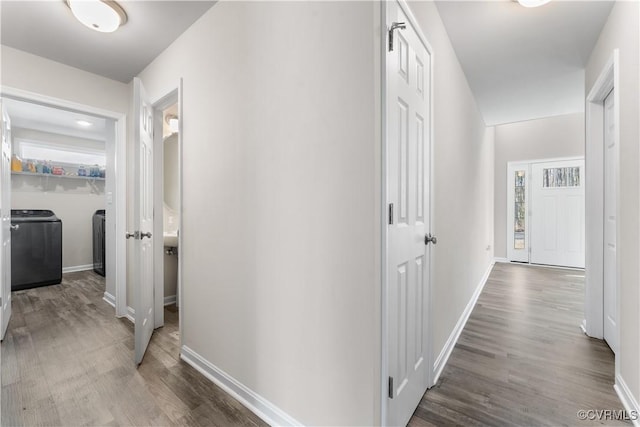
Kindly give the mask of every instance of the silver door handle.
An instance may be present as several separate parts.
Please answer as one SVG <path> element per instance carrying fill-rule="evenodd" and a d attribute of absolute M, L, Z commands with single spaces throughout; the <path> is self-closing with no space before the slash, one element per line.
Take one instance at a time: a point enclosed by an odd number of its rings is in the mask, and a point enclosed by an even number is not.
<path fill-rule="evenodd" d="M 425 245 L 427 245 L 430 243 L 435 244 L 433 245 L 437 244 L 437 240 L 436 236 L 432 236 L 431 234 L 427 234 L 426 236 L 425 234 Z"/>
<path fill-rule="evenodd" d="M 126 232 L 126 239 L 132 238 L 137 239 L 138 239 L 139 233 L 140 232 L 137 231 L 133 232 Z"/>
<path fill-rule="evenodd" d="M 19 225 L 17 224 L 15 225 L 11 224 L 10 227 L 11 230 L 17 230 L 19 229 Z"/>
<path fill-rule="evenodd" d="M 394 32 L 397 28 L 402 30 L 406 28 L 406 24 L 403 22 L 393 22 L 389 29 L 388 34 L 389 34 L 388 39 L 388 50 L 389 52 L 393 51 L 394 39 Z"/>
<path fill-rule="evenodd" d="M 150 232 L 143 233 L 145 232 L 139 234 L 141 235 L 140 239 L 144 239 L 142 238 L 146 237 L 150 239 L 152 237 L 152 233 Z"/>

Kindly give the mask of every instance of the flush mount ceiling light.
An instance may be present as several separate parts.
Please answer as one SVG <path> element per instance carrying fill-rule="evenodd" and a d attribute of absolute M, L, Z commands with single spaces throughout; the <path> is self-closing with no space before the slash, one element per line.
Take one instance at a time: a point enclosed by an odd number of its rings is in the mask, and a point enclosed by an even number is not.
<path fill-rule="evenodd" d="M 106 0 L 66 0 L 66 3 L 74 15 L 83 25 L 96 31 L 108 33 L 116 31 L 121 26 L 127 22 L 127 16 L 123 8 L 114 1 Z"/>
<path fill-rule="evenodd" d="M 517 0 L 518 3 L 522 6 L 529 8 L 537 7 L 541 6 L 550 2 L 552 0 Z"/>
<path fill-rule="evenodd" d="M 89 127 L 93 125 L 91 122 L 84 120 L 77 120 L 76 122 L 79 126 L 84 127 Z"/>

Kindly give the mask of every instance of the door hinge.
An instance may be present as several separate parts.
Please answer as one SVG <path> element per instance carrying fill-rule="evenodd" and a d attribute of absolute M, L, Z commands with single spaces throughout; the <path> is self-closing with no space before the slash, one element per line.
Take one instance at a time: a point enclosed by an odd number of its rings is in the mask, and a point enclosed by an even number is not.
<path fill-rule="evenodd" d="M 394 398 L 394 382 L 393 377 L 389 376 L 388 381 L 388 396 L 391 400 L 392 399 Z"/>
<path fill-rule="evenodd" d="M 389 222 L 387 222 L 391 225 L 393 224 L 394 220 L 393 213 L 394 215 L 394 206 L 392 202 L 391 204 L 390 202 L 388 210 L 389 209 L 388 215 L 389 217 Z"/>
<path fill-rule="evenodd" d="M 388 50 L 389 52 L 393 51 L 394 45 L 394 31 L 397 29 L 405 29 L 407 25 L 403 22 L 393 22 L 390 27 L 388 33 Z"/>

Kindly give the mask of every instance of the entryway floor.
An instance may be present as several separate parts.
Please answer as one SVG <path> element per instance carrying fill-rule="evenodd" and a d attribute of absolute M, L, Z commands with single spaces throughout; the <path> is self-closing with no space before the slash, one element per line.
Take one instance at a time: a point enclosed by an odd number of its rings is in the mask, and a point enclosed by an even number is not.
<path fill-rule="evenodd" d="M 129 320 L 115 318 L 114 309 L 102 300 L 105 287 L 104 279 L 91 271 L 65 274 L 62 284 L 21 291 L 13 292 L 13 312 L 5 340 L 2 344 L 2 420 L 2 426 L 31 426 L 120 425 L 153 426 L 166 425 L 195 426 L 265 426 L 259 418 L 179 358 L 178 312 L 174 305 L 165 308 L 165 326 L 154 333 L 144 360 L 138 369 L 134 366 L 133 351 L 134 344 L 133 325 Z"/>
<path fill-rule="evenodd" d="M 497 263 L 494 268 L 437 384 L 425 394 L 409 425 L 413 426 L 478 425 L 507 426 L 612 425 L 628 425 L 632 424 L 613 420 L 581 420 L 578 412 L 582 410 L 623 410 L 622 405 L 614 390 L 614 355 L 603 341 L 586 337 L 579 326 L 583 319 L 584 293 L 584 272 L 580 271 Z M 595 416 L 593 412 L 586 412 L 587 417 Z"/>

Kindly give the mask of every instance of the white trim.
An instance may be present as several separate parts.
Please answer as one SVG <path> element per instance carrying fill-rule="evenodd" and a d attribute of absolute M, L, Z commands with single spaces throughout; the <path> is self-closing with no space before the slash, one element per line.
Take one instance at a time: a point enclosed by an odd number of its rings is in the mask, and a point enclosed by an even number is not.
<path fill-rule="evenodd" d="M 637 401 L 634 397 L 631 391 L 622 377 L 618 373 L 615 380 L 614 389 L 622 403 L 622 404 L 634 426 L 640 426 L 640 406 Z"/>
<path fill-rule="evenodd" d="M 130 306 L 127 306 L 127 311 L 125 317 L 129 320 L 135 325 L 135 309 Z"/>
<path fill-rule="evenodd" d="M 497 257 L 493 258 L 495 263 L 504 263 L 532 267 L 549 268 L 565 270 L 578 271 L 584 271 L 586 270 L 583 268 L 578 267 L 556 266 L 557 265 L 538 264 L 525 262 L 511 261 L 506 258 Z"/>
<path fill-rule="evenodd" d="M 585 327 L 587 334 L 591 337 L 602 339 L 604 334 L 604 311 L 603 307 L 604 291 L 604 251 L 603 247 L 604 243 L 604 168 L 603 164 L 604 136 L 603 102 L 612 89 L 616 89 L 614 93 L 614 119 L 616 126 L 614 130 L 616 141 L 620 144 L 619 131 L 620 94 L 619 75 L 619 50 L 615 48 L 586 98 L 585 185 L 585 203 L 586 211 L 585 224 L 587 231 L 585 245 Z M 617 315 L 620 315 L 620 272 L 618 255 L 616 270 L 616 299 Z M 620 330 L 618 318 L 616 330 L 618 350 L 615 355 L 615 366 L 616 378 L 619 374 Z M 617 178 L 617 217 L 619 217 L 619 172 Z M 620 226 L 619 221 L 616 225 L 616 239 L 620 242 Z"/>
<path fill-rule="evenodd" d="M 111 294 L 105 291 L 103 297 L 103 301 L 104 301 L 110 305 L 115 309 L 115 297 Z"/>
<path fill-rule="evenodd" d="M 180 358 L 193 367 L 211 381 L 218 386 L 267 423 L 272 426 L 299 426 L 303 424 L 301 423 L 269 401 L 208 361 L 186 345 L 181 346 Z"/>
<path fill-rule="evenodd" d="M 433 385 L 436 384 L 465 326 L 489 277 L 495 263 L 491 262 L 479 282 L 471 298 L 462 313 L 443 348 L 437 358 L 433 366 Z"/>
<path fill-rule="evenodd" d="M 162 305 L 166 306 L 174 304 L 177 302 L 177 298 L 176 295 L 173 295 L 169 296 L 165 296 L 164 299 L 164 304 Z"/>
<path fill-rule="evenodd" d="M 93 264 L 88 264 L 84 265 L 79 265 L 75 266 L 65 267 L 62 268 L 62 272 L 63 274 L 67 273 L 85 271 L 89 270 L 93 270 Z"/>
<path fill-rule="evenodd" d="M 112 174 L 108 174 L 107 179 L 113 175 L 115 179 L 115 199 L 114 208 L 116 212 L 115 219 L 115 234 L 113 238 L 115 242 L 115 254 L 112 254 L 115 260 L 113 271 L 106 271 L 108 284 L 112 279 L 115 283 L 115 290 L 116 316 L 121 317 L 125 315 L 126 299 L 127 262 L 126 251 L 126 240 L 116 236 L 124 236 L 126 232 L 127 190 L 127 183 L 126 168 L 118 165 L 126 165 L 127 114 L 115 112 L 71 101 L 24 90 L 0 85 L 0 93 L 4 96 L 43 105 L 51 106 L 62 109 L 82 112 L 110 119 L 115 121 L 115 162 L 113 170 L 119 172 Z"/>
<path fill-rule="evenodd" d="M 511 263 L 511 261 L 506 258 L 500 257 L 494 257 L 494 263 Z"/>

